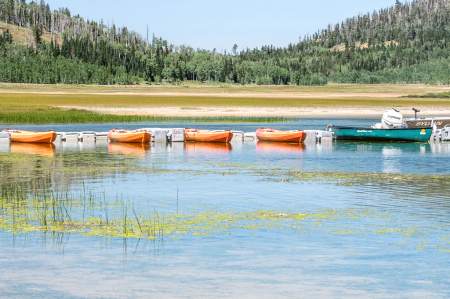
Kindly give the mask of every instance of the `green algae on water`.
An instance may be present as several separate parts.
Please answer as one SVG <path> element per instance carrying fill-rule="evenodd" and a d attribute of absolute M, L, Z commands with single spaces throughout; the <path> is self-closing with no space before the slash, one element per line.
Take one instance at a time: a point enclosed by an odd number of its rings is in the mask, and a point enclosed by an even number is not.
<path fill-rule="evenodd" d="M 286 231 L 300 235 L 334 235 L 343 237 L 351 235 L 355 236 L 372 235 L 380 237 L 387 236 L 395 236 L 412 240 L 416 249 L 421 250 L 434 247 L 445 254 L 450 248 L 447 237 L 443 236 L 440 243 L 431 245 L 426 240 L 428 228 L 416 225 L 392 222 L 396 217 L 388 213 L 381 214 L 367 209 L 328 209 L 313 211 L 262 211 L 258 210 L 243 212 L 209 210 L 202 212 L 177 214 L 161 213 L 156 210 L 137 210 L 131 202 L 123 201 L 110 202 L 98 194 L 87 192 L 77 194 L 66 192 L 52 192 L 42 191 L 29 195 L 19 188 L 7 190 L 3 187 L 0 200 L 0 231 L 16 234 L 27 233 L 39 234 L 46 233 L 76 233 L 87 237 L 148 239 L 163 241 L 168 238 L 175 240 L 188 236 L 199 237 L 212 237 L 218 234 L 224 235 L 257 231 L 262 234 L 272 231 Z"/>

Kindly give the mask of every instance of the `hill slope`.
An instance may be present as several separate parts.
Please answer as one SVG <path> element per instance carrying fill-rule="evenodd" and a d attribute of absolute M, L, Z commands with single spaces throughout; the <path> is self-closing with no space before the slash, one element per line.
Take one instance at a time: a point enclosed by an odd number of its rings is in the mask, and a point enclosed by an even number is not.
<path fill-rule="evenodd" d="M 103 24 L 86 20 L 78 16 L 71 16 L 69 9 L 50 10 L 43 0 L 39 3 L 14 0 L 0 0 L 0 20 L 28 33 L 26 42 L 19 43 L 13 32 L 11 39 L 5 29 L 0 40 L 0 82 L 53 83 L 133 84 L 143 81 L 152 82 L 168 81 L 175 84 L 186 80 L 209 81 L 248 84 L 252 83 L 263 84 L 323 85 L 328 82 L 347 83 L 407 83 L 450 84 L 449 56 L 450 24 L 450 2 L 446 0 L 422 0 L 403 4 L 399 2 L 388 8 L 347 19 L 339 24 L 331 24 L 325 29 L 306 37 L 298 43 L 282 48 L 264 46 L 259 49 L 249 49 L 238 51 L 236 44 L 232 53 L 219 53 L 182 46 L 177 47 L 164 40 L 153 37 L 149 40 L 126 28 L 108 27 Z"/>

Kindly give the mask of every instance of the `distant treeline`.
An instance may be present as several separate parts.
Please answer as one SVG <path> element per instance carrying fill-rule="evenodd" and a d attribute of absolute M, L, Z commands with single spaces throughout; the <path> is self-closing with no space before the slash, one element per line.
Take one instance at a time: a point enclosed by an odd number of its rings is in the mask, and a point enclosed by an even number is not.
<path fill-rule="evenodd" d="M 0 20 L 30 30 L 32 38 L 21 43 L 14 41 L 9 31 L 5 30 L 0 38 L 0 81 L 7 82 L 43 83 L 135 84 L 142 81 L 153 82 L 169 82 L 175 84 L 188 80 L 249 84 L 261 84 L 324 85 L 328 82 L 345 83 L 407 83 L 450 84 L 450 2 L 446 0 L 415 1 L 403 4 L 398 1 L 393 7 L 351 18 L 311 35 L 306 36 L 296 44 L 291 44 L 283 48 L 264 46 L 259 49 L 247 49 L 239 51 L 237 45 L 233 46 L 231 53 L 202 50 L 186 46 L 175 46 L 160 38 L 144 37 L 126 29 L 86 20 L 78 16 L 72 16 L 68 8 L 52 11 L 43 0 L 38 3 L 13 0 L 0 0 Z M 51 42 L 41 40 L 44 33 L 51 35 Z"/>

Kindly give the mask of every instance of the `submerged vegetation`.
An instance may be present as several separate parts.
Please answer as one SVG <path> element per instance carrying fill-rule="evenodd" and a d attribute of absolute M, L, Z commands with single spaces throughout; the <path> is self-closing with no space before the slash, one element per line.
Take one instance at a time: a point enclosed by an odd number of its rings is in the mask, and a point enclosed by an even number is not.
<path fill-rule="evenodd" d="M 356 185 L 388 183 L 394 184 L 405 183 L 421 182 L 424 184 L 429 184 L 450 185 L 450 175 L 432 175 L 410 174 L 380 173 L 369 173 L 347 172 L 319 172 L 297 171 L 289 171 L 285 172 L 281 171 L 282 172 L 272 172 L 270 177 L 265 180 L 290 182 L 293 181 L 311 181 L 330 182 L 349 186 Z"/>
<path fill-rule="evenodd" d="M 308 172 L 288 170 L 284 168 L 265 168 L 251 164 L 225 164 L 204 165 L 201 170 L 189 170 L 167 169 L 155 161 L 150 163 L 128 155 L 111 155 L 106 152 L 62 153 L 52 157 L 11 153 L 0 153 L 0 232 L 37 235 L 59 233 L 78 234 L 89 237 L 147 239 L 163 242 L 168 239 L 176 240 L 187 237 L 211 237 L 216 235 L 241 234 L 249 231 L 253 234 L 266 234 L 272 231 L 287 231 L 306 236 L 311 234 L 340 235 L 370 235 L 395 237 L 397 244 L 425 249 L 434 248 L 442 252 L 450 252 L 448 236 L 429 243 L 424 242 L 430 231 L 437 230 L 430 223 L 402 222 L 395 220 L 397 216 L 386 212 L 381 213 L 368 209 L 331 209 L 313 210 L 296 208 L 292 210 L 254 210 L 240 211 L 209 207 L 200 207 L 178 209 L 178 193 L 175 213 L 164 203 L 158 203 L 150 198 L 136 198 L 124 197 L 122 193 L 112 194 L 99 190 L 86 188 L 84 180 L 99 179 L 132 173 L 141 173 L 151 175 L 179 174 L 184 178 L 197 175 L 234 175 L 239 174 L 252 175 L 264 180 L 336 183 L 348 186 L 356 184 L 406 184 L 411 187 L 412 182 L 420 182 L 422 188 L 439 186 L 443 190 L 447 190 L 448 175 L 382 174 L 330 172 Z"/>
<path fill-rule="evenodd" d="M 253 49 L 239 49 L 238 45 L 233 45 L 231 52 L 218 53 L 215 49 L 211 51 L 184 46 L 176 46 L 161 38 L 145 37 L 128 29 L 84 19 L 78 15 L 74 16 L 68 8 L 53 10 L 42 0 L 38 3 L 15 0 L 0 0 L 0 20 L 6 23 L 2 28 L 3 35 L 0 39 L 0 81 L 5 82 L 89 84 L 137 84 L 145 81 L 151 84 L 166 82 L 177 84 L 187 80 L 266 85 L 324 85 L 328 82 L 345 83 L 408 83 L 449 84 L 449 42 L 450 30 L 448 26 L 450 7 L 448 1 L 436 0 L 421 0 L 403 3 L 398 1 L 391 7 L 349 18 L 337 24 L 330 24 L 325 28 L 303 38 L 299 42 L 280 48 L 268 45 Z M 23 31 L 27 34 L 16 34 Z"/>
<path fill-rule="evenodd" d="M 370 210 L 348 209 L 336 209 L 294 212 L 268 211 L 235 212 L 231 211 L 211 211 L 168 214 L 150 208 L 148 204 L 141 203 L 141 209 L 135 209 L 134 204 L 118 197 L 109 200 L 105 194 L 88 192 L 84 190 L 78 193 L 66 191 L 50 191 L 34 189 L 28 194 L 23 189 L 2 185 L 0 197 L 0 231 L 16 234 L 27 233 L 35 234 L 44 233 L 75 233 L 90 237 L 115 238 L 120 237 L 163 241 L 169 238 L 176 240 L 184 236 L 194 236 L 209 237 L 214 235 L 240 233 L 244 230 L 251 230 L 257 233 L 266 233 L 270 230 L 286 230 L 305 235 L 316 233 L 342 235 L 400 235 L 400 243 L 411 244 L 410 237 L 424 237 L 426 229 L 423 225 L 417 224 L 393 223 L 394 217 L 387 213 L 380 214 Z M 430 248 L 437 248 L 443 252 L 450 252 L 446 245 L 447 239 L 441 237 L 441 244 L 426 244 Z"/>

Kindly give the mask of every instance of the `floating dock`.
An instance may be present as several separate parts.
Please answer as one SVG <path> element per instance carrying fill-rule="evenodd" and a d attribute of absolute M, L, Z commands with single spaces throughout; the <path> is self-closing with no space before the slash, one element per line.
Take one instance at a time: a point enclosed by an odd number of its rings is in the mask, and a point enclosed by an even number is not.
<path fill-rule="evenodd" d="M 83 131 L 84 132 L 57 132 L 57 138 L 55 142 L 73 143 L 78 142 L 82 143 L 109 142 L 108 132 Z M 135 131 L 145 131 L 151 133 L 151 143 L 184 143 L 185 141 L 184 128 L 142 128 Z M 333 133 L 325 130 L 304 130 L 307 135 L 305 143 L 331 143 L 336 140 Z M 231 143 L 250 142 L 254 142 L 258 141 L 255 132 L 247 132 L 232 130 L 233 136 Z M 435 129 L 432 134 L 429 142 L 450 142 L 450 124 L 440 129 Z M 0 132 L 0 147 L 7 147 L 10 142 L 10 134 L 8 133 Z"/>

